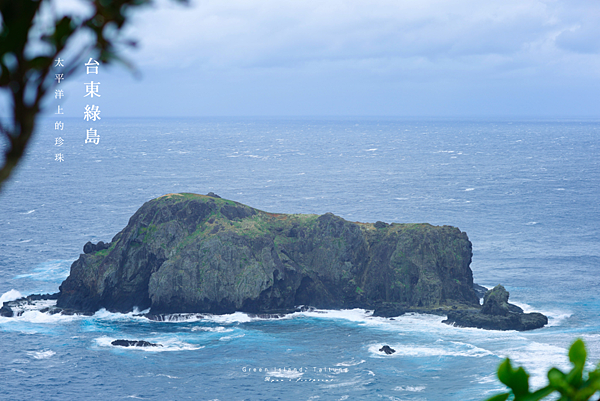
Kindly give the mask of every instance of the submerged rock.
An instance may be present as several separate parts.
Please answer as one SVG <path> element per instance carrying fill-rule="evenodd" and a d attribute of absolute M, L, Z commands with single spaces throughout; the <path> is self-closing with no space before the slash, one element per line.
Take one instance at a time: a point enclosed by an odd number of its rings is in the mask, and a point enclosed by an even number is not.
<path fill-rule="evenodd" d="M 474 289 L 470 266 L 472 247 L 467 235 L 455 227 L 424 224 L 379 224 L 350 222 L 330 213 L 322 215 L 278 214 L 268 213 L 222 198 L 192 194 L 169 194 L 145 203 L 131 218 L 128 225 L 113 238 L 108 249 L 82 255 L 72 264 L 70 275 L 60 286 L 59 307 L 92 312 L 102 308 L 119 312 L 130 312 L 135 306 L 142 310 L 151 307 L 152 314 L 193 313 L 230 313 L 237 311 L 258 314 L 277 314 L 295 311 L 296 305 L 335 309 L 354 308 L 377 309 L 378 305 L 387 305 L 382 314 L 399 315 L 404 308 L 417 307 L 424 311 L 442 306 L 480 307 Z"/>
<path fill-rule="evenodd" d="M 383 352 L 388 355 L 395 353 L 396 351 L 389 346 L 388 345 L 384 345 L 381 349 L 378 350 L 381 352 Z"/>
<path fill-rule="evenodd" d="M 115 346 L 130 347 L 162 347 L 162 344 L 151 343 L 143 340 L 130 340 L 118 339 L 120 340 L 115 340 L 111 342 L 111 345 Z"/>
<path fill-rule="evenodd" d="M 484 299 L 484 303 L 480 311 L 452 311 L 448 312 L 448 318 L 442 322 L 449 324 L 462 327 L 473 327 L 492 330 L 516 330 L 520 331 L 536 329 L 545 326 L 548 322 L 547 317 L 540 313 L 524 313 L 522 309 L 515 305 L 508 303 L 509 294 L 502 285 L 498 285 L 485 293 Z"/>

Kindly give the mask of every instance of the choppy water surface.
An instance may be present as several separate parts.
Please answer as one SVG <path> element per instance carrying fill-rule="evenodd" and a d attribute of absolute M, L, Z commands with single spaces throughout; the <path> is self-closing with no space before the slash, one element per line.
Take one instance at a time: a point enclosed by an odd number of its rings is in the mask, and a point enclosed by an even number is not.
<path fill-rule="evenodd" d="M 14 319 L 0 318 L 0 398 L 9 400 L 52 399 L 261 400 L 308 400 L 381 399 L 392 400 L 479 400 L 501 388 L 494 376 L 497 365 L 507 355 L 529 369 L 536 386 L 545 383 L 544 372 L 551 365 L 567 367 L 566 349 L 576 336 L 586 339 L 592 360 L 600 359 L 600 298 L 598 294 L 600 255 L 600 151 L 600 123 L 596 121 L 420 121 L 373 119 L 351 120 L 190 119 L 106 120 L 99 127 L 100 145 L 83 144 L 86 127 L 77 120 L 67 121 L 64 132 L 63 163 L 56 162 L 53 125 L 44 121 L 23 165 L 0 195 L 0 293 L 2 301 L 31 293 L 56 292 L 87 241 L 109 241 L 145 201 L 170 192 L 215 193 L 263 210 L 284 213 L 333 213 L 352 221 L 423 222 L 454 225 L 467 232 L 475 250 L 472 265 L 475 281 L 488 287 L 502 282 L 511 293 L 511 300 L 527 309 L 541 311 L 551 317 L 549 327 L 531 332 L 497 332 L 449 327 L 438 316 L 408 315 L 391 320 L 372 317 L 364 310 L 303 312 L 270 321 L 238 314 L 156 323 L 134 315 L 100 311 L 93 316 L 51 316 L 32 311 Z M 164 346 L 130 350 L 109 345 L 114 339 L 147 340 Z M 377 351 L 386 343 L 398 351 L 389 357 Z"/>

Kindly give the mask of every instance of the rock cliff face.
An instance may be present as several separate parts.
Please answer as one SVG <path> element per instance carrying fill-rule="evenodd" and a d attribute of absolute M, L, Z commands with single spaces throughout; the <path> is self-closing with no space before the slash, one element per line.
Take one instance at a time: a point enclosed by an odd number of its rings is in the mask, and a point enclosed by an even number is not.
<path fill-rule="evenodd" d="M 107 244 L 81 256 L 71 267 L 70 276 L 61 284 L 57 307 L 92 312 L 101 308 L 123 312 L 151 307 L 153 314 L 190 312 L 209 313 L 229 313 L 235 311 L 258 313 L 289 312 L 300 304 L 324 308 L 376 307 L 383 304 L 409 308 L 480 307 L 474 289 L 470 264 L 472 253 L 467 235 L 455 227 L 420 224 L 353 223 L 329 213 L 323 215 L 277 214 L 268 213 L 219 197 L 183 193 L 166 195 L 145 203 L 131 218 L 127 226 Z"/>

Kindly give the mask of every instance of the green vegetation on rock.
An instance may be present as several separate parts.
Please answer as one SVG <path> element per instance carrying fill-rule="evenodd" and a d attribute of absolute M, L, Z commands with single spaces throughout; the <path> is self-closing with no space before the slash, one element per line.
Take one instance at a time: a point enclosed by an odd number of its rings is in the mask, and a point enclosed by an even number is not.
<path fill-rule="evenodd" d="M 467 235 L 454 227 L 423 224 L 352 223 L 330 213 L 322 215 L 282 214 L 264 212 L 236 202 L 212 196 L 184 193 L 165 195 L 144 204 L 131 218 L 128 225 L 116 235 L 108 250 L 82 256 L 73 264 L 70 275 L 62 285 L 58 306 L 92 311 L 102 307 L 117 311 L 130 311 L 134 306 L 143 309 L 151 307 L 154 313 L 195 312 L 226 313 L 237 311 L 257 312 L 292 311 L 298 304 L 326 308 L 376 308 L 380 303 L 424 310 L 439 308 L 479 308 L 478 299 L 473 290 L 472 272 L 469 266 L 472 253 Z"/>

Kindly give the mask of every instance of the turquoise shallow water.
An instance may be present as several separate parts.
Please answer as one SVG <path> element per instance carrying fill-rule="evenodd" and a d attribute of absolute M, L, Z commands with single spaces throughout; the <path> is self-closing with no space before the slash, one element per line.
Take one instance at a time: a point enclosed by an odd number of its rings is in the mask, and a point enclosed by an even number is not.
<path fill-rule="evenodd" d="M 421 121 L 373 119 L 106 119 L 97 127 L 102 139 L 99 145 L 83 144 L 86 126 L 78 120 L 66 121 L 63 148 L 65 163 L 55 162 L 54 130 L 50 121 L 43 122 L 22 166 L 0 195 L 0 294 L 55 292 L 86 241 L 109 241 L 145 201 L 169 192 L 210 192 L 267 211 L 285 213 L 333 213 L 352 221 L 423 222 L 454 225 L 467 232 L 475 250 L 472 265 L 475 281 L 486 286 L 504 283 L 515 303 L 550 315 L 550 327 L 525 333 L 460 329 L 441 324 L 441 317 L 410 315 L 391 320 L 372 318 L 364 311 L 325 311 L 297 314 L 278 320 L 255 319 L 242 314 L 174 322 L 150 322 L 135 316 L 100 312 L 92 317 L 48 316 L 33 312 L 17 319 L 0 318 L 0 398 L 12 400 L 40 399 L 273 400 L 311 400 L 375 399 L 398 400 L 479 400 L 501 388 L 493 376 L 497 365 L 506 354 L 528 368 L 536 385 L 544 384 L 543 371 L 552 365 L 567 366 L 566 349 L 578 335 L 587 341 L 592 360 L 600 360 L 600 298 L 597 293 L 600 262 L 600 157 L 600 123 L 596 121 Z M 159 350 L 115 349 L 109 342 L 116 338 L 141 339 L 166 345 Z M 389 358 L 376 351 L 385 343 L 399 351 Z"/>

